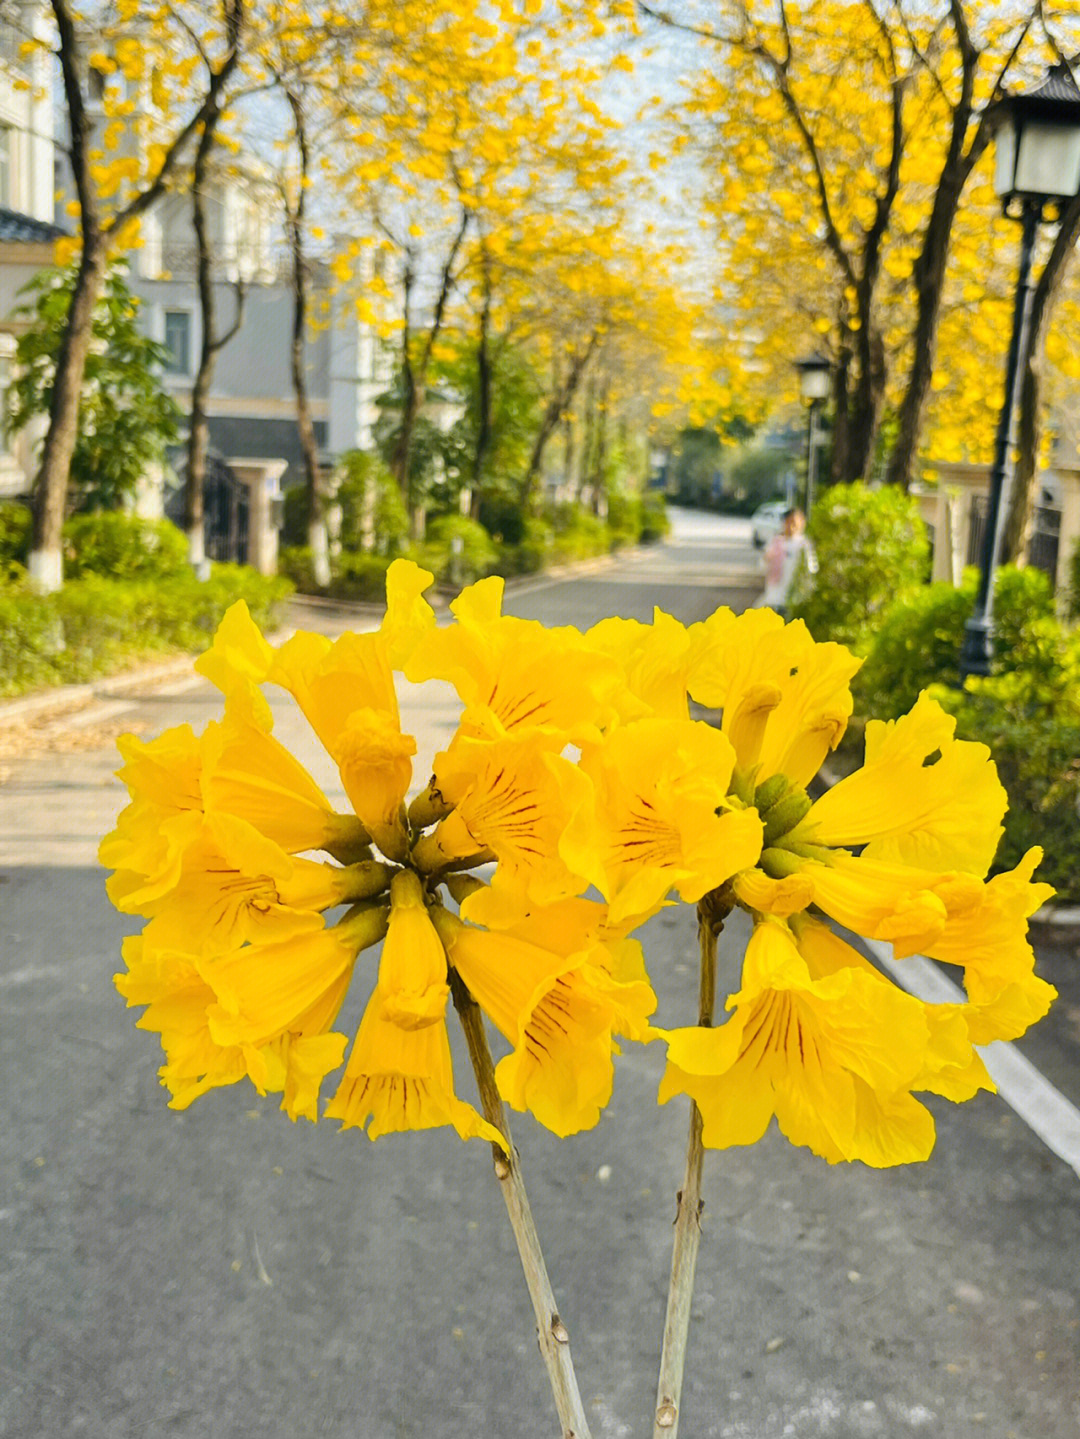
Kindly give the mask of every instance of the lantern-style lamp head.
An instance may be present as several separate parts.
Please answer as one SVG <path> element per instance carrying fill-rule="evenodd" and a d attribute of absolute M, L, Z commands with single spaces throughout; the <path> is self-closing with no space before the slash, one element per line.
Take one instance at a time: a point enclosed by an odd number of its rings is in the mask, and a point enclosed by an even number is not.
<path fill-rule="evenodd" d="M 812 402 L 826 399 L 829 394 L 832 365 L 828 358 L 815 354 L 793 361 L 799 372 L 801 392 L 803 399 Z"/>
<path fill-rule="evenodd" d="M 997 136 L 995 187 L 1007 212 L 1013 199 L 1037 204 L 1071 199 L 1080 194 L 1080 89 L 1069 64 L 1063 61 L 1051 67 L 1045 79 L 1033 92 L 1008 94 L 1003 101 L 1005 116 Z"/>

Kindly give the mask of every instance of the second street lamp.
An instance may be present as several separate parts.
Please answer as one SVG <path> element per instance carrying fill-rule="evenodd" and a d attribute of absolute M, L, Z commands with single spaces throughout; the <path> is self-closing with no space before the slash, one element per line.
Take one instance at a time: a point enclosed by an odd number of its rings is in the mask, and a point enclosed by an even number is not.
<path fill-rule="evenodd" d="M 1021 220 L 1022 236 L 1011 342 L 1007 359 L 1004 398 L 997 431 L 980 560 L 980 575 L 974 612 L 966 627 L 960 659 L 961 682 L 969 675 L 989 675 L 992 661 L 994 573 L 999 563 L 1008 496 L 1015 470 L 1020 391 L 1030 349 L 1032 296 L 1031 260 L 1038 227 L 1047 203 L 1068 201 L 1080 194 L 1080 89 L 1067 62 L 1053 66 L 1040 86 L 1032 92 L 1010 94 L 1003 102 L 1006 113 L 997 138 L 995 188 L 1002 198 L 1005 215 Z"/>
<path fill-rule="evenodd" d="M 817 422 L 820 411 L 829 393 L 831 381 L 831 362 L 823 356 L 815 354 L 793 362 L 799 373 L 802 398 L 809 402 L 808 420 L 805 510 L 808 517 L 813 504 L 816 485 L 819 436 Z"/>

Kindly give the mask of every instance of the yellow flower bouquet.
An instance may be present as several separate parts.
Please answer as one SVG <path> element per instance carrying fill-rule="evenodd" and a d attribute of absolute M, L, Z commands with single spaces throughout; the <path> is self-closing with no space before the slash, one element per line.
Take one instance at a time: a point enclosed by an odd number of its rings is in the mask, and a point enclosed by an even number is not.
<path fill-rule="evenodd" d="M 502 615 L 502 581 L 489 578 L 461 592 L 442 627 L 423 594 L 432 577 L 409 561 L 389 568 L 386 615 L 378 631 L 329 639 L 301 632 L 272 647 L 238 604 L 195 667 L 223 693 L 223 714 L 200 735 L 183 725 L 147 742 L 121 739 L 129 803 L 99 851 L 114 904 L 148 922 L 125 946 L 117 987 L 164 1049 L 161 1080 L 179 1110 L 213 1087 L 247 1080 L 294 1119 L 333 1120 L 370 1136 L 443 1126 L 490 1144 L 525 1272 L 563 1434 L 585 1439 L 589 1429 L 507 1123 L 506 1104 L 563 1137 L 596 1126 L 612 1092 L 619 1043 L 662 1043 L 668 1056 L 658 1100 L 689 1096 L 691 1113 L 654 1419 L 655 1433 L 676 1433 L 696 1254 L 703 1150 L 755 1143 L 771 1124 L 830 1163 L 857 1160 L 877 1168 L 927 1159 L 935 1124 L 920 1093 L 961 1101 L 993 1086 L 975 1046 L 1017 1036 L 1046 1012 L 1055 992 L 1035 975 L 1026 921 L 1051 891 L 1032 879 L 1039 853 L 988 880 L 1007 800 L 986 746 L 955 739 L 953 721 L 925 695 L 903 719 L 868 725 L 864 767 L 814 799 L 810 785 L 847 726 L 857 658 L 767 611 L 719 611 L 700 624 L 607 620 L 584 633 Z M 637 928 L 677 900 L 697 906 L 701 965 L 695 1022 L 662 1029 Z M 449 682 L 462 703 L 458 729 L 414 785 L 415 740 L 401 729 L 395 679 Z M 267 685 L 289 693 L 336 765 L 352 812 L 337 812 L 305 769 L 273 736 Z M 897 987 L 837 930 L 889 943 L 897 960 L 923 953 L 961 972 L 964 1002 L 930 1004 Z M 753 922 L 738 985 L 717 1017 L 717 937 L 736 908 Z M 335 1028 L 361 956 L 379 944 L 374 987 L 354 1036 Z M 463 1027 L 477 1088 L 475 1104 L 458 1093 L 446 1021 L 452 1007 Z M 487 1024 L 499 1031 L 506 1053 L 494 1063 Z M 693 717 L 692 703 L 715 713 L 716 723 Z"/>

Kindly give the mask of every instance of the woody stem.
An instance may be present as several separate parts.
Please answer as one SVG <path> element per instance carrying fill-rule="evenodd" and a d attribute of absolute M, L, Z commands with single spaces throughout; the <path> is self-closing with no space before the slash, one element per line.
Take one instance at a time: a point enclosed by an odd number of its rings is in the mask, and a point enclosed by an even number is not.
<path fill-rule="evenodd" d="M 683 1185 L 678 1194 L 670 1281 L 654 1420 L 654 1439 L 674 1439 L 678 1431 L 682 1383 L 704 1203 L 700 1196 L 703 1161 L 703 1120 L 697 1104 L 692 1100 Z M 706 896 L 698 906 L 699 940 L 701 958 L 698 1025 L 711 1027 L 715 1005 L 717 940 L 729 909 L 711 902 L 714 896 Z"/>
<path fill-rule="evenodd" d="M 556 1308 L 555 1299 L 525 1189 L 518 1156 L 511 1139 L 505 1109 L 496 1086 L 493 1062 L 480 1008 L 456 972 L 451 970 L 451 993 L 464 1032 L 485 1119 L 504 1136 L 504 1144 L 492 1146 L 495 1176 L 499 1180 L 536 1318 L 538 1340 L 562 1428 L 562 1439 L 591 1439 L 571 1356 L 568 1331 Z"/>

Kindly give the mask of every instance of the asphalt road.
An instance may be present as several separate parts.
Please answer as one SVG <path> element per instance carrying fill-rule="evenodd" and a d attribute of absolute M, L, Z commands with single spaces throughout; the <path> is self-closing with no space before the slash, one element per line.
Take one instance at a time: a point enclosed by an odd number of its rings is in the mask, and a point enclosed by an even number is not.
<path fill-rule="evenodd" d="M 533 1320 L 486 1147 L 436 1133 L 369 1141 L 328 1124 L 293 1124 L 250 1090 L 216 1091 L 183 1115 L 170 1111 L 155 1076 L 160 1057 L 154 1037 L 137 1030 L 111 985 L 122 935 L 136 927 L 108 907 L 93 852 L 123 800 L 111 740 L 125 728 L 149 734 L 186 719 L 199 726 L 219 708 L 209 687 L 182 681 L 92 714 L 41 752 L 7 760 L 0 807 L 0 1432 L 11 1439 L 308 1439 L 375 1439 L 554 1436 L 558 1429 L 533 1339 Z M 994 1096 L 960 1107 L 935 1103 L 940 1141 L 928 1164 L 884 1173 L 824 1164 L 771 1134 L 757 1148 L 708 1156 L 706 1217 L 680 1431 L 688 1439 L 895 1439 L 1076 1439 L 1080 1425 L 1080 1181 Z M 655 1107 L 661 1054 L 633 1048 L 620 1059 L 613 1101 L 596 1131 L 560 1143 L 523 1117 L 514 1124 L 533 1204 L 596 1438 L 649 1434 L 673 1216 L 687 1121 L 681 1104 Z M 745 523 L 683 516 L 672 543 L 584 575 L 522 585 L 506 607 L 554 622 L 587 623 L 609 612 L 648 618 L 654 603 L 690 621 L 720 602 L 744 604 L 758 588 Z M 666 1023 L 681 1023 L 694 1007 L 693 916 L 679 908 L 657 917 L 643 934 Z M 1076 954 L 1058 948 L 1044 952 L 1044 972 L 1069 992 L 1030 1054 L 1075 1102 L 1080 1041 Z M 439 745 L 455 723 L 445 690 L 405 700 L 423 755 Z M 297 717 L 280 705 L 276 729 L 340 793 Z"/>

